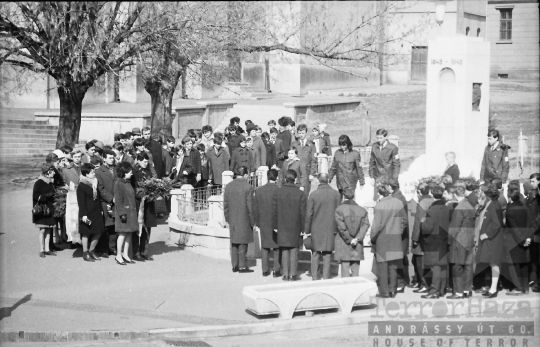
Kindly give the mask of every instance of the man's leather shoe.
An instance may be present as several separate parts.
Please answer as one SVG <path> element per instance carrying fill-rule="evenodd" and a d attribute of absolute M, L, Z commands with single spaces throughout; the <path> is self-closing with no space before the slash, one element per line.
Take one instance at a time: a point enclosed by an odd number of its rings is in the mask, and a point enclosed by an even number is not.
<path fill-rule="evenodd" d="M 391 297 L 390 294 L 378 294 L 380 293 L 376 294 L 376 297 L 381 298 L 389 298 Z"/>
<path fill-rule="evenodd" d="M 486 298 L 496 298 L 498 293 L 499 292 L 491 293 L 489 291 L 484 294 L 482 295 Z"/>
<path fill-rule="evenodd" d="M 426 299 L 439 299 L 440 296 L 436 294 L 428 294 L 426 295 L 421 295 L 421 298 Z"/>
<path fill-rule="evenodd" d="M 265 271 L 267 272 L 263 272 L 262 274 L 265 278 L 266 277 L 270 275 L 270 271 Z"/>
<path fill-rule="evenodd" d="M 404 293 L 404 290 L 405 286 L 401 288 L 397 288 L 396 293 Z"/>
<path fill-rule="evenodd" d="M 462 295 L 459 296 L 455 294 L 453 294 L 451 295 L 446 297 L 446 299 L 463 299 L 466 298 Z"/>
<path fill-rule="evenodd" d="M 239 269 L 239 273 L 252 273 L 255 271 L 253 270 L 252 270 L 246 267 L 247 268 L 243 268 Z"/>
<path fill-rule="evenodd" d="M 232 272 L 238 272 L 239 270 L 239 268 L 237 267 L 233 267 L 232 270 Z"/>
<path fill-rule="evenodd" d="M 296 275 L 294 276 L 290 276 L 290 281 L 297 281 L 301 280 L 300 276 Z"/>
<path fill-rule="evenodd" d="M 142 255 L 141 253 L 141 257 L 145 260 L 149 261 L 153 261 L 154 260 L 152 256 L 148 255 L 143 253 Z"/>
<path fill-rule="evenodd" d="M 429 288 L 423 287 L 420 288 L 412 291 L 415 293 L 425 293 L 429 290 L 427 289 Z"/>
<path fill-rule="evenodd" d="M 49 256 L 56 256 L 57 254 L 52 251 L 48 251 L 43 253 L 46 255 Z"/>
<path fill-rule="evenodd" d="M 103 253 L 99 254 L 99 257 L 104 258 L 109 258 L 109 256 L 108 251 L 107 253 Z"/>
<path fill-rule="evenodd" d="M 133 256 L 133 260 L 141 262 L 145 261 L 142 257 L 141 255 L 137 254 Z"/>
<path fill-rule="evenodd" d="M 284 281 L 290 281 L 291 276 L 290 278 L 290 276 L 283 276 L 282 279 Z"/>
<path fill-rule="evenodd" d="M 274 271 L 273 276 L 275 278 L 281 277 L 283 276 L 281 272 L 279 271 Z"/>
<path fill-rule="evenodd" d="M 95 260 L 90 256 L 89 252 L 84 252 L 83 255 L 83 260 L 89 262 L 95 262 Z"/>
<path fill-rule="evenodd" d="M 99 261 L 102 260 L 92 251 L 90 251 L 89 254 L 92 259 Z"/>
<path fill-rule="evenodd" d="M 476 293 L 483 294 L 489 290 L 489 287 L 481 287 L 483 288 L 476 289 L 474 292 Z"/>
<path fill-rule="evenodd" d="M 415 289 L 420 287 L 420 284 L 418 283 L 413 283 L 415 284 L 411 284 L 407 285 L 407 287 Z"/>

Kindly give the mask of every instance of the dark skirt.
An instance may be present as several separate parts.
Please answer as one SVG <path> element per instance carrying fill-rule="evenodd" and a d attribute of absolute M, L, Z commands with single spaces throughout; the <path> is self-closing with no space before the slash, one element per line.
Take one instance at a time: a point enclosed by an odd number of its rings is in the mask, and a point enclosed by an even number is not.
<path fill-rule="evenodd" d="M 476 256 L 476 263 L 482 263 L 491 264 L 500 266 L 502 262 L 504 257 L 503 252 L 504 251 L 503 240 L 504 237 L 501 229 L 492 239 L 488 239 L 480 240 L 480 242 Z"/>

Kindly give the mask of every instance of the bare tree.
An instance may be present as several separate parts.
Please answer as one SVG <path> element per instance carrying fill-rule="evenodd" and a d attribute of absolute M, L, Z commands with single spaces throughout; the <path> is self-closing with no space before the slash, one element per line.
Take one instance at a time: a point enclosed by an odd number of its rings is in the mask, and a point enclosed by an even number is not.
<path fill-rule="evenodd" d="M 155 31 L 152 25 L 157 19 L 147 17 L 145 22 L 140 20 L 141 13 L 145 9 L 146 3 L 130 2 L 13 2 L 0 4 L 0 64 L 8 64 L 35 72 L 47 74 L 56 80 L 60 104 L 60 121 L 56 147 L 66 144 L 73 145 L 78 142 L 81 122 L 82 101 L 88 89 L 93 86 L 97 79 L 110 71 L 118 71 L 134 63 L 133 58 L 139 52 L 151 47 Z"/>

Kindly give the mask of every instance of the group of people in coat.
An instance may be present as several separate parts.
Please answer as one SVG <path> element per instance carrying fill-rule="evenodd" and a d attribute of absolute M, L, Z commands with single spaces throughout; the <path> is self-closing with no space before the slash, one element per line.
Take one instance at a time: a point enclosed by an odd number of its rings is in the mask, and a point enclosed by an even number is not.
<path fill-rule="evenodd" d="M 278 170 L 270 169 L 267 173 L 268 183 L 254 190 L 247 180 L 248 168 L 240 167 L 236 174 L 236 179 L 226 186 L 224 194 L 224 206 L 225 218 L 230 227 L 232 272 L 254 272 L 248 268 L 246 261 L 247 245 L 253 242 L 253 230 L 260 230 L 262 258 L 262 276 L 282 277 L 283 281 L 295 281 L 300 279 L 297 273 L 299 248 L 309 240 L 312 253 L 311 272 L 312 280 L 319 280 L 319 262 L 322 257 L 322 279 L 329 279 L 331 255 L 335 251 L 335 257 L 341 264 L 342 277 L 358 276 L 360 261 L 364 259 L 363 250 L 363 239 L 369 227 L 367 211 L 355 203 L 353 190 L 347 189 L 343 192 L 345 199 L 343 203 L 340 193 L 329 185 L 329 178 L 327 174 L 318 174 L 319 186 L 307 197 L 296 182 L 297 174 L 293 169 L 284 173 L 285 181 L 280 188 L 277 184 Z M 270 270 L 270 255 L 273 259 L 273 268 Z"/>
<path fill-rule="evenodd" d="M 160 143 L 150 138 L 150 128 L 146 127 L 142 132 L 136 127 L 132 133 L 136 137 L 134 143 L 145 141 L 143 150 L 138 150 L 136 145 L 128 155 L 123 149 L 122 142 L 115 142 L 113 146 L 104 146 L 101 142 L 90 141 L 86 146 L 88 152 L 82 156 L 80 151 L 65 146 L 51 153 L 42 167 L 42 174 L 35 183 L 33 193 L 33 205 L 47 206 L 50 213 L 46 215 L 33 215 L 33 221 L 40 230 L 40 257 L 56 255 L 52 242 L 51 232 L 57 223 L 54 213 L 54 197 L 56 188 L 74 186 L 76 191 L 79 218 L 78 231 L 81 236 L 84 261 L 93 262 L 115 255 L 116 262 L 121 265 L 133 264 L 137 261 L 152 261 L 153 257 L 147 253 L 151 229 L 157 226 L 155 201 L 147 201 L 135 193 L 139 183 L 153 177 L 160 178 L 164 176 L 162 161 L 158 158 L 163 150 Z"/>

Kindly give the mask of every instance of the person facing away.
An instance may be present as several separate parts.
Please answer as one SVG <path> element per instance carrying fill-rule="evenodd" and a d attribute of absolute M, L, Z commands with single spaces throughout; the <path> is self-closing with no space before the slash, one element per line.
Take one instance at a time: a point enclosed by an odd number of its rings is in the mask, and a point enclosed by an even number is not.
<path fill-rule="evenodd" d="M 360 261 L 364 259 L 363 240 L 370 226 L 368 212 L 354 201 L 354 190 L 349 189 L 345 189 L 343 193 L 345 200 L 335 211 L 335 218 L 338 229 L 338 233 L 335 237 L 335 259 L 341 264 L 341 277 L 355 277 L 359 276 Z"/>
<path fill-rule="evenodd" d="M 297 175 L 294 170 L 287 170 L 285 175 L 286 183 L 274 194 L 272 202 L 273 215 L 272 224 L 274 230 L 277 230 L 277 243 L 282 254 L 282 269 L 284 281 L 295 281 L 300 279 L 297 275 L 298 257 L 299 246 L 301 245 L 301 234 L 304 232 L 306 211 L 306 195 L 294 184 Z"/>
<path fill-rule="evenodd" d="M 277 243 L 277 234 L 272 227 L 272 220 L 274 212 L 272 202 L 274 194 L 280 189 L 277 185 L 278 172 L 274 169 L 270 169 L 267 173 L 268 183 L 256 189 L 254 199 L 253 209 L 254 221 L 255 226 L 260 233 L 262 257 L 262 273 L 265 277 L 270 275 L 269 257 L 271 250 L 273 253 L 273 277 L 281 277 L 282 275 L 280 268 L 280 258 L 279 247 Z"/>
<path fill-rule="evenodd" d="M 318 175 L 319 185 L 317 189 L 309 196 L 306 212 L 306 218 L 304 230 L 304 234 L 311 234 L 312 248 L 311 272 L 313 280 L 319 280 L 319 261 L 322 257 L 323 263 L 323 279 L 330 279 L 330 270 L 331 256 L 335 246 L 335 236 L 337 233 L 337 225 L 334 216 L 335 212 L 341 201 L 341 197 L 339 193 L 328 184 L 328 175 L 322 173 Z"/>
<path fill-rule="evenodd" d="M 247 180 L 249 173 L 248 168 L 244 166 L 240 166 L 236 171 L 237 177 L 225 187 L 224 198 L 224 213 L 226 222 L 229 224 L 231 249 L 231 257 L 232 271 L 243 273 L 254 272 L 248 268 L 246 257 L 248 244 L 253 242 L 253 230 L 254 222 L 252 210 L 253 204 L 253 189 Z"/>

